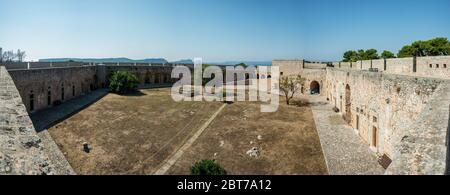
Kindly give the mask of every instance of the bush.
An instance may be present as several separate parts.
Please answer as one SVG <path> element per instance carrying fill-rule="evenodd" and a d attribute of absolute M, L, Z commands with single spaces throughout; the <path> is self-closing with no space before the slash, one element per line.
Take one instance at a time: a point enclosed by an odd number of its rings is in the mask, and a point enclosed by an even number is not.
<path fill-rule="evenodd" d="M 129 72 L 123 71 L 116 71 L 118 72 L 114 72 L 110 79 L 110 81 L 109 90 L 114 93 L 124 94 L 136 91 L 139 83 L 138 78 L 133 74 Z"/>
<path fill-rule="evenodd" d="M 203 161 L 196 162 L 191 168 L 191 175 L 227 175 L 227 173 L 225 169 L 223 168 L 213 160 L 201 160 Z"/>

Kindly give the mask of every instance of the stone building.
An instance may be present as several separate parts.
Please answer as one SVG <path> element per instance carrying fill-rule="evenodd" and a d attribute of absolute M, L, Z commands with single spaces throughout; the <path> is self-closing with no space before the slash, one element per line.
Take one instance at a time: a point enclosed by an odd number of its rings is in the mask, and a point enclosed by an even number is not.
<path fill-rule="evenodd" d="M 300 75 L 307 79 L 302 94 L 313 94 L 319 91 L 320 95 L 325 97 L 339 112 L 342 116 L 373 152 L 378 155 L 383 162 L 389 162 L 384 166 L 390 165 L 386 173 L 391 174 L 444 174 L 446 169 L 447 145 L 447 131 L 449 126 L 450 82 L 450 57 L 445 56 L 441 57 L 426 57 L 391 59 L 371 60 L 345 63 L 347 62 L 335 62 L 328 66 L 324 63 L 311 63 L 304 60 L 274 60 L 272 65 L 280 67 L 280 73 L 286 76 Z"/>

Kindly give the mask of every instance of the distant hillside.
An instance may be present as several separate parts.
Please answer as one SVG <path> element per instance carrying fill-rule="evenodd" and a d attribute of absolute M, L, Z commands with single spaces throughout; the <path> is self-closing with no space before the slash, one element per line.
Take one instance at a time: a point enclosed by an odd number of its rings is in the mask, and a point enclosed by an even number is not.
<path fill-rule="evenodd" d="M 234 65 L 238 64 L 243 63 L 247 65 L 256 66 L 271 66 L 272 64 L 272 62 L 270 61 L 227 61 L 223 62 L 212 62 L 207 64 L 227 65 Z"/>
<path fill-rule="evenodd" d="M 65 62 L 70 61 L 85 62 L 104 63 L 168 63 L 168 61 L 162 58 L 153 58 L 138 60 L 134 60 L 126 58 L 51 58 L 47 59 L 40 59 L 39 62 Z"/>
<path fill-rule="evenodd" d="M 190 59 L 183 59 L 185 60 L 181 60 L 172 62 L 170 63 L 177 64 L 194 64 L 194 62 Z"/>

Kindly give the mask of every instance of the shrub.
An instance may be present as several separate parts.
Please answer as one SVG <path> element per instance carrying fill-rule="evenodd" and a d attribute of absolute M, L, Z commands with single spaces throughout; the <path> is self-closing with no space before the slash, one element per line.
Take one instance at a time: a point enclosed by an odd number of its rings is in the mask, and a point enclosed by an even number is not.
<path fill-rule="evenodd" d="M 225 169 L 223 168 L 213 160 L 201 160 L 203 161 L 196 162 L 191 168 L 191 175 L 227 175 L 227 173 Z"/>
<path fill-rule="evenodd" d="M 109 90 L 114 93 L 124 94 L 136 91 L 138 86 L 138 78 L 133 74 L 129 72 L 123 71 L 116 71 L 118 72 L 114 72 L 110 79 L 110 81 Z"/>

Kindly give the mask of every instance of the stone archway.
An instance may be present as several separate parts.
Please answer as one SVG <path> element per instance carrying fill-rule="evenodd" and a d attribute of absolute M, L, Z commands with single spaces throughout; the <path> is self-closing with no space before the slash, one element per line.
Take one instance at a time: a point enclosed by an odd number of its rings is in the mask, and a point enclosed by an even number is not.
<path fill-rule="evenodd" d="M 344 118 L 347 122 L 347 123 L 351 124 L 352 120 L 351 105 L 351 90 L 349 85 L 347 83 L 345 91 L 345 113 Z"/>
<path fill-rule="evenodd" d="M 150 77 L 150 73 L 148 70 L 145 75 L 145 77 L 144 81 L 145 79 L 144 83 L 146 84 L 150 84 L 151 82 Z"/>
<path fill-rule="evenodd" d="M 153 83 L 157 84 L 160 84 L 161 78 L 161 77 L 159 73 L 156 73 L 155 76 L 155 82 Z"/>
<path fill-rule="evenodd" d="M 320 94 L 320 86 L 319 82 L 318 82 L 314 80 L 314 82 L 313 80 L 310 84 L 310 93 L 311 95 Z"/>

